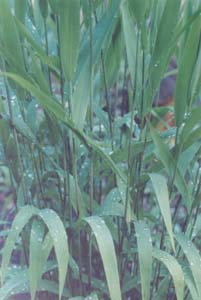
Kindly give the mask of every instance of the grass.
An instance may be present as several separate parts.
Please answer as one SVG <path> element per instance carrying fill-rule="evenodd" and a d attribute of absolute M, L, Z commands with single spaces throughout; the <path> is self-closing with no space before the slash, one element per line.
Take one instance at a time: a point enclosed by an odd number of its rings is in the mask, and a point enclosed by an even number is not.
<path fill-rule="evenodd" d="M 66 299 L 84 300 L 109 299 L 113 300 L 158 299 L 197 300 L 201 298 L 201 271 L 200 236 L 201 230 L 200 207 L 201 184 L 200 155 L 201 151 L 200 128 L 201 105 L 199 100 L 201 89 L 201 8 L 199 0 L 191 1 L 121 0 L 67 0 L 32 0 L 1 0 L 0 7 L 0 190 L 1 209 L 0 214 L 1 270 L 0 300 L 11 299 Z M 162 95 L 162 82 L 173 82 L 166 100 Z M 169 68 L 174 63 L 174 69 Z"/>

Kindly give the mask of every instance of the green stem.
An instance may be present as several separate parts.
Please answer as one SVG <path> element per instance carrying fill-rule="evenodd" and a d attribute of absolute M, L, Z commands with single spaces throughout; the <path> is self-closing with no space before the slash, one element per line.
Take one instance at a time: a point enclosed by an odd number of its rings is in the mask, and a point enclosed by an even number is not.
<path fill-rule="evenodd" d="M 126 195 L 125 203 L 124 216 L 124 222 L 126 222 L 128 210 L 129 198 L 129 192 L 130 194 L 129 187 L 130 189 L 131 172 L 132 168 L 131 163 L 131 152 L 132 138 L 133 132 L 132 127 L 133 129 L 133 123 L 135 108 L 136 89 L 137 78 L 137 74 L 138 60 L 137 61 L 138 55 L 138 47 L 139 35 L 138 33 L 136 47 L 135 67 L 135 76 L 134 83 L 133 98 L 131 110 L 130 127 L 129 143 L 128 148 L 127 162 L 128 164 L 128 174 L 127 178 Z M 124 241 L 124 235 L 122 235 L 120 246 L 120 252 L 122 252 Z"/>
<path fill-rule="evenodd" d="M 93 6 L 92 0 L 89 0 L 90 14 L 90 130 L 92 138 L 93 136 L 93 128 L 94 124 L 93 115 L 93 106 L 94 99 L 93 83 L 94 75 L 93 56 L 93 26 L 92 22 L 93 8 L 92 4 Z M 94 178 L 93 180 L 94 174 L 93 155 L 93 151 L 91 148 L 90 159 L 90 214 L 92 214 L 93 209 L 94 189 Z"/>
<path fill-rule="evenodd" d="M 48 35 L 47 28 L 46 19 L 44 19 L 44 24 L 45 40 L 45 46 L 47 57 L 49 54 L 49 50 L 48 39 Z M 50 69 L 51 68 L 47 67 L 48 78 L 49 86 L 51 93 L 52 95 L 52 89 L 51 76 Z"/>

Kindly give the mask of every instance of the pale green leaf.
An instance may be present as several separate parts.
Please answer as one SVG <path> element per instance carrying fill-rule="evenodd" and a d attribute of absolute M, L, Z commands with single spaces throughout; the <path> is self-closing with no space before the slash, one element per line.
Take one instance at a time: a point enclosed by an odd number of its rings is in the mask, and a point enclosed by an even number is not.
<path fill-rule="evenodd" d="M 185 113 L 187 110 L 189 91 L 190 82 L 192 75 L 197 56 L 197 51 L 200 40 L 201 20 L 201 16 L 198 16 L 193 23 L 189 31 L 187 39 L 185 46 L 183 50 L 182 57 L 179 63 L 179 69 L 177 77 L 175 95 L 175 121 L 177 127 L 181 126 L 182 122 L 183 122 Z"/>
<path fill-rule="evenodd" d="M 169 271 L 173 279 L 174 284 L 176 292 L 177 300 L 183 300 L 184 298 L 184 275 L 181 267 L 175 258 L 166 252 L 158 249 L 154 249 L 153 252 L 153 257 L 162 262 L 166 267 Z"/>
<path fill-rule="evenodd" d="M 151 136 L 155 145 L 156 149 L 156 153 L 157 157 L 161 160 L 163 164 L 171 179 L 173 179 L 175 167 L 176 169 L 175 180 L 175 184 L 181 194 L 182 194 L 184 202 L 187 208 L 189 210 L 192 202 L 192 198 L 186 184 L 184 179 L 178 168 L 175 165 L 176 163 L 169 149 L 168 150 L 168 145 L 162 142 L 161 138 L 157 132 L 156 130 L 151 127 Z"/>
<path fill-rule="evenodd" d="M 194 244 L 190 241 L 186 235 L 182 234 L 179 234 L 175 236 L 184 253 L 189 263 L 196 286 L 199 297 L 201 297 L 201 258 L 199 252 L 196 248 Z"/>
<path fill-rule="evenodd" d="M 149 300 L 150 298 L 150 284 L 151 280 L 152 264 L 152 243 L 150 231 L 147 225 L 144 221 L 136 221 L 135 224 L 135 228 L 137 240 L 138 253 L 139 259 L 140 270 L 141 286 L 142 296 L 142 300 Z"/>
<path fill-rule="evenodd" d="M 69 81 L 73 80 L 76 68 L 80 36 L 80 0 L 62 0 L 60 4 L 59 16 L 60 18 L 60 43 L 61 55 L 62 65 L 66 79 Z"/>
<path fill-rule="evenodd" d="M 167 184 L 165 179 L 162 175 L 154 173 L 150 174 L 149 175 L 151 180 L 155 191 L 158 202 L 164 221 L 166 227 L 168 232 L 173 250 L 175 251 L 175 246 L 173 234 L 172 224 L 170 207 L 169 200 L 169 196 Z"/>
<path fill-rule="evenodd" d="M 26 224 L 30 221 L 31 218 L 39 212 L 40 211 L 36 208 L 32 206 L 25 206 L 19 211 L 14 220 L 12 225 L 11 230 L 6 240 L 6 241 L 5 245 L 3 249 L 2 260 L 2 270 L 1 268 L 2 274 L 1 273 L 2 278 L 2 282 L 3 282 L 5 277 L 9 262 L 16 240 Z"/>
<path fill-rule="evenodd" d="M 55 251 L 56 256 L 58 264 L 59 276 L 59 299 L 61 299 L 62 293 L 64 287 L 68 264 L 69 256 L 68 243 L 65 228 L 61 220 L 57 214 L 52 210 L 48 209 L 43 209 L 45 210 L 41 210 L 38 214 L 41 218 L 47 227 L 49 231 Z"/>
<path fill-rule="evenodd" d="M 105 272 L 107 282 L 111 300 L 121 300 L 121 294 L 119 276 L 116 257 L 115 250 L 111 234 L 103 219 L 97 216 L 93 216 L 84 219 L 89 225 L 96 239 L 98 247 L 102 260 Z"/>

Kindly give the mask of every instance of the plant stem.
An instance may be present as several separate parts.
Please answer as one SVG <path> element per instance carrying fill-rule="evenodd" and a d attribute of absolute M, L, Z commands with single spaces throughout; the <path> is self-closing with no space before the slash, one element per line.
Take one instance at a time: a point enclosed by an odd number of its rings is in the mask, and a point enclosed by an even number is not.
<path fill-rule="evenodd" d="M 45 40 L 45 45 L 47 57 L 49 55 L 49 51 L 48 38 L 47 26 L 46 19 L 42 19 L 44 20 L 44 24 Z M 51 68 L 47 67 L 48 77 L 49 87 L 52 95 L 52 89 L 51 76 L 50 69 Z"/>
<path fill-rule="evenodd" d="M 90 23 L 89 27 L 90 31 L 90 131 L 92 138 L 93 136 L 93 128 L 94 124 L 93 115 L 93 101 L 94 103 L 93 94 L 94 94 L 93 87 L 94 71 L 93 62 L 93 23 L 92 19 L 93 13 L 93 5 L 92 0 L 89 0 L 90 14 Z M 94 190 L 94 166 L 93 161 L 94 157 L 93 153 L 93 149 L 91 149 L 90 152 L 90 215 L 92 214 L 93 210 Z M 92 237 L 90 232 L 89 241 L 89 273 L 88 277 L 89 287 L 89 292 L 91 292 L 92 271 Z"/>
<path fill-rule="evenodd" d="M 138 55 L 138 51 L 139 33 L 137 36 L 136 50 L 135 65 L 135 77 L 134 81 L 133 98 L 131 110 L 130 127 L 129 143 L 128 148 L 127 162 L 128 166 L 128 172 L 126 190 L 125 208 L 124 211 L 124 221 L 126 222 L 128 210 L 129 200 L 129 196 L 130 192 L 129 190 L 130 186 L 131 174 L 132 165 L 131 167 L 131 149 L 132 141 L 133 129 L 132 131 L 133 125 L 134 115 L 135 107 L 136 89 L 137 78 L 138 68 L 137 70 L 138 64 L 138 59 L 137 61 Z M 124 239 L 124 235 L 123 234 L 121 239 L 120 246 L 120 253 L 122 252 L 123 248 Z"/>
<path fill-rule="evenodd" d="M 93 61 L 93 24 L 92 20 L 93 12 L 93 6 L 92 0 L 89 0 L 90 14 L 90 27 L 89 25 L 90 33 L 90 131 L 92 138 L 93 136 L 93 122 L 94 124 L 93 115 L 93 100 L 94 102 L 93 95 L 94 94 L 93 87 L 94 72 Z M 93 151 L 91 148 L 90 159 L 90 216 L 92 213 L 93 209 L 92 204 L 93 206 L 94 190 L 94 179 L 93 181 L 94 174 L 93 155 Z"/>

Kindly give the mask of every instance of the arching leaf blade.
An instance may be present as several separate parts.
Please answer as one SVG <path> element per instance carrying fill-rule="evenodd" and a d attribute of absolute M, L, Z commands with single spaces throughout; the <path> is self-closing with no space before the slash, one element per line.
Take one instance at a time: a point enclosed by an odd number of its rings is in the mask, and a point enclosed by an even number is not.
<path fill-rule="evenodd" d="M 166 267 L 169 271 L 173 279 L 174 284 L 176 292 L 177 300 L 183 300 L 184 298 L 184 275 L 181 267 L 175 258 L 168 253 L 164 251 L 158 249 L 154 249 L 153 252 L 153 257 L 162 262 Z"/>
<path fill-rule="evenodd" d="M 92 216 L 84 219 L 89 225 L 96 239 L 96 240 L 102 260 L 105 272 L 107 282 L 111 300 L 121 300 L 121 294 L 119 276 L 115 250 L 111 234 L 103 219 L 97 216 Z"/>
<path fill-rule="evenodd" d="M 154 173 L 150 174 L 149 175 L 151 180 L 155 191 L 158 202 L 164 221 L 167 231 L 169 235 L 172 247 L 175 252 L 175 245 L 174 241 L 172 223 L 171 214 L 169 202 L 169 196 L 167 184 L 165 179 L 162 175 Z"/>
<path fill-rule="evenodd" d="M 151 281 L 152 261 L 152 243 L 150 231 L 147 225 L 144 221 L 136 221 L 135 224 L 135 228 L 137 239 L 138 252 L 140 269 L 141 284 L 142 296 L 142 300 L 149 300 L 150 298 L 150 285 Z"/>

